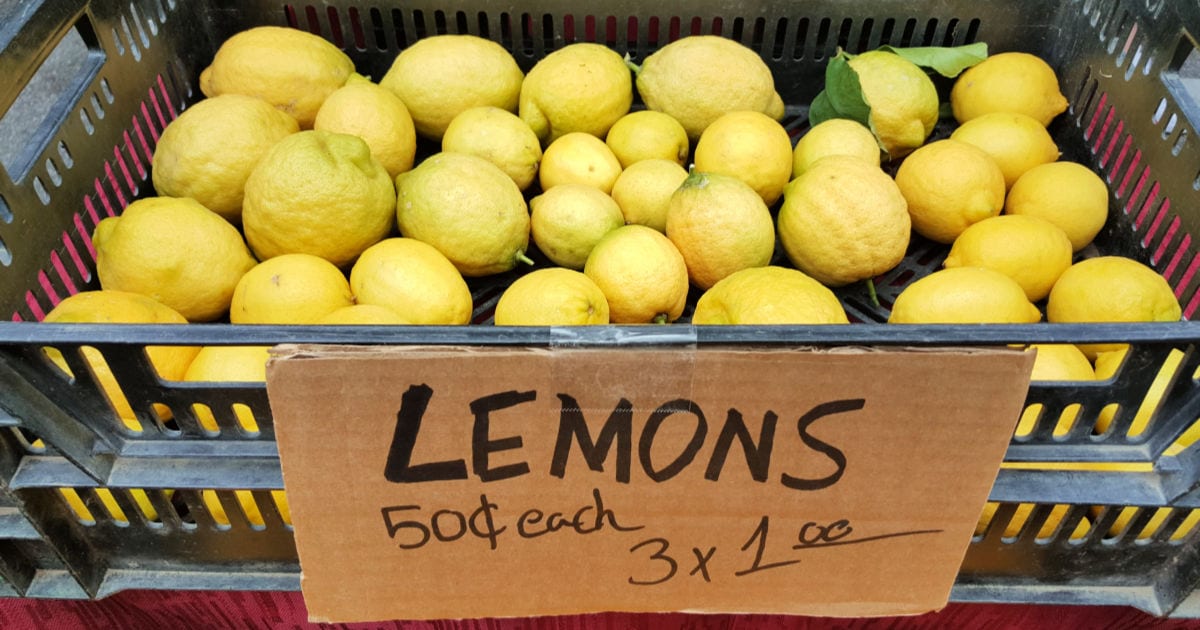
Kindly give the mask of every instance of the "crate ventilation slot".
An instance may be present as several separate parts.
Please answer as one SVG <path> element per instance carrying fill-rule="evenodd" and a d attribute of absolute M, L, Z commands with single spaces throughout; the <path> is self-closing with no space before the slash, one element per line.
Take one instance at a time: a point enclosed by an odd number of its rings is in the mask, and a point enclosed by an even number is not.
<path fill-rule="evenodd" d="M 530 59 L 567 44 L 583 41 L 628 49 L 635 60 L 662 44 L 687 35 L 711 34 L 729 37 L 774 60 L 824 60 L 839 47 L 850 50 L 865 50 L 885 44 L 905 46 L 960 45 L 976 41 L 981 21 L 977 18 L 967 19 L 869 18 L 862 20 L 801 17 L 769 21 L 765 18 L 709 18 L 674 16 L 628 17 L 585 15 L 478 13 L 392 9 L 387 14 L 376 8 L 369 9 L 326 7 L 284 4 L 285 24 L 327 38 L 341 49 L 400 51 L 423 37 L 446 34 L 471 34 L 496 40 L 507 49 Z"/>
<path fill-rule="evenodd" d="M 1200 306 L 1200 279 L 1196 275 L 1200 260 L 1190 235 L 1181 230 L 1181 221 L 1176 213 L 1171 212 L 1172 200 L 1162 194 L 1162 187 L 1148 164 L 1143 164 L 1143 151 L 1135 146 L 1134 138 L 1126 123 L 1109 101 L 1109 94 L 1100 87 L 1100 78 L 1105 75 L 1088 66 L 1073 101 L 1071 112 L 1075 123 L 1082 129 L 1087 148 L 1094 156 L 1122 212 L 1133 217 L 1134 231 L 1143 246 L 1151 252 L 1151 262 L 1169 281 L 1181 303 L 1184 317 L 1190 320 Z M 1151 116 L 1151 122 L 1162 131 L 1160 141 L 1168 143 L 1174 156 L 1182 152 L 1192 133 L 1181 120 L 1181 115 L 1164 97 Z"/>
<path fill-rule="evenodd" d="M 149 178 L 149 168 L 158 139 L 166 126 L 180 111 L 176 104 L 186 102 L 187 95 L 181 94 L 183 82 L 171 72 L 169 65 L 166 76 L 159 74 L 145 96 L 135 109 L 136 113 L 112 150 L 111 156 L 101 164 L 102 176 L 92 179 L 92 190 L 82 198 L 82 210 L 72 217 L 73 227 L 61 235 L 62 249 L 51 250 L 46 264 L 38 274 L 38 288 L 26 292 L 24 309 L 12 314 L 12 321 L 40 321 L 61 299 L 78 292 L 91 282 L 95 256 L 91 235 L 97 223 L 105 217 L 114 216 L 137 197 Z M 49 158 L 45 161 L 45 181 L 40 173 L 31 183 L 42 204 L 49 204 L 50 192 L 46 180 L 56 187 L 62 178 L 63 169 L 72 169 L 77 164 L 65 140 L 56 144 L 58 159 Z M 106 78 L 100 78 L 98 89 L 79 108 L 79 119 L 86 134 L 94 134 L 93 113 L 98 116 L 105 112 L 105 103 L 110 104 L 116 100 Z M 7 265 L 12 256 L 0 242 L 0 263 Z M 6 214 L 6 210 L 0 210 L 0 221 Z"/>

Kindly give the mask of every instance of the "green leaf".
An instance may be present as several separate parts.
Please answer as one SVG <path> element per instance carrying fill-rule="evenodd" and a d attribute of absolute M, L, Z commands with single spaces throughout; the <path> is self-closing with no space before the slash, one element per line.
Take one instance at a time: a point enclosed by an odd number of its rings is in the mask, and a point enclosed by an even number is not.
<path fill-rule="evenodd" d="M 851 119 L 869 127 L 871 109 L 864 97 L 857 72 L 849 65 L 847 55 L 840 53 L 829 61 L 826 69 L 825 82 L 825 91 L 832 109 L 838 113 L 836 117 Z"/>
<path fill-rule="evenodd" d="M 983 42 L 956 47 L 919 47 L 901 48 L 889 46 L 883 46 L 879 49 L 897 54 L 923 68 L 931 69 L 946 77 L 951 78 L 957 77 L 964 70 L 981 62 L 987 58 L 988 54 L 987 44 Z"/>
<path fill-rule="evenodd" d="M 821 91 L 814 99 L 809 110 L 808 118 L 810 126 L 815 126 L 830 119 L 834 119 L 839 117 L 829 100 L 828 96 L 825 91 Z"/>

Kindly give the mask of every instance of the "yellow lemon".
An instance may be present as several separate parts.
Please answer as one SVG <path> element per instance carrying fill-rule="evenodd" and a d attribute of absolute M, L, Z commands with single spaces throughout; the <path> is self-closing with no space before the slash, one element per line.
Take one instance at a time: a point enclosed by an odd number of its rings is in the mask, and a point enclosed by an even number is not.
<path fill-rule="evenodd" d="M 1047 307 L 1047 317 L 1050 322 L 1161 322 L 1179 321 L 1182 309 L 1170 285 L 1157 271 L 1133 259 L 1117 256 L 1104 256 L 1080 261 L 1063 272 L 1050 292 Z M 1080 348 L 1092 358 L 1099 352 L 1118 349 L 1120 345 L 1108 344 L 1088 344 Z"/>
<path fill-rule="evenodd" d="M 321 257 L 340 267 L 350 264 L 362 251 L 388 234 L 394 225 L 395 191 L 387 170 L 371 155 L 369 146 L 358 137 L 323 131 L 308 131 L 291 135 L 273 147 L 253 171 L 247 181 L 243 210 L 243 227 L 247 241 L 260 260 L 290 253 L 305 253 Z"/>
<path fill-rule="evenodd" d="M 1029 347 L 1035 349 L 1037 353 L 1031 376 L 1031 381 L 1095 381 L 1097 377 L 1089 360 L 1076 346 L 1069 344 L 1034 344 Z M 1014 433 L 1019 436 L 1031 434 L 1045 407 L 1040 403 L 1035 403 L 1028 406 L 1023 412 Z M 1069 431 L 1079 414 L 1081 404 L 1073 403 L 1065 407 L 1056 422 L 1054 435 L 1062 435 Z"/>
<path fill-rule="evenodd" d="M 972 267 L 962 267 L 940 270 L 911 283 L 896 298 L 888 322 L 901 324 L 1012 323 L 1036 323 L 1042 318 L 1039 310 L 1029 302 L 1020 286 L 1010 278 L 994 270 Z"/>
<path fill-rule="evenodd" d="M 668 114 L 651 110 L 643 110 L 627 114 L 616 121 L 608 132 L 605 141 L 618 159 L 622 167 L 627 169 L 634 163 L 649 159 L 661 159 L 673 161 L 681 167 L 687 162 L 690 146 L 688 136 L 682 125 Z"/>
<path fill-rule="evenodd" d="M 266 365 L 269 358 L 270 346 L 206 346 L 200 350 L 184 376 L 183 380 L 197 382 L 266 382 Z M 238 403 L 232 406 L 234 417 L 243 429 L 250 432 L 258 432 L 258 424 L 250 408 L 244 404 Z M 209 432 L 219 432 L 219 426 L 213 411 L 205 405 L 195 404 L 193 410 L 201 426 Z"/>
<path fill-rule="evenodd" d="M 1030 348 L 1036 349 L 1037 353 L 1030 380 L 1037 381 L 1086 381 L 1095 380 L 1097 376 L 1088 358 L 1075 346 L 1071 344 L 1032 344 Z"/>
<path fill-rule="evenodd" d="M 558 137 L 545 150 L 539 172 L 539 181 L 543 190 L 548 190 L 556 185 L 574 183 L 592 186 L 608 194 L 612 189 L 621 172 L 621 164 L 610 148 L 602 140 L 591 134 L 580 132 L 572 132 Z"/>
<path fill-rule="evenodd" d="M 331 43 L 313 34 L 296 29 L 272 26 L 261 26 L 239 32 L 221 44 L 210 66 L 200 73 L 199 82 L 202 93 L 209 97 L 232 93 L 257 97 L 295 118 L 303 129 L 311 128 L 317 112 L 326 98 L 343 85 L 354 69 L 351 59 Z"/>
<path fill-rule="evenodd" d="M 609 232 L 625 224 L 619 205 L 610 196 L 595 188 L 581 184 L 561 184 L 530 200 L 532 237 L 539 249 L 555 264 L 574 270 L 582 269 L 594 245 Z"/>
<path fill-rule="evenodd" d="M 235 490 L 233 492 L 243 516 L 252 526 L 261 527 L 265 525 L 264 517 L 252 492 L 248 490 Z M 216 492 L 212 490 L 202 490 L 201 496 L 206 508 L 215 522 L 226 527 L 232 523 L 228 513 Z M 284 490 L 270 490 L 270 496 L 283 522 L 288 525 L 292 523 L 288 501 Z"/>
<path fill-rule="evenodd" d="M 869 129 L 856 121 L 845 119 L 831 119 L 815 125 L 797 142 L 792 155 L 792 178 L 798 177 L 809 169 L 818 160 L 835 155 L 856 157 L 873 166 L 880 166 L 880 147 L 875 137 Z"/>
<path fill-rule="evenodd" d="M 648 56 L 639 68 L 635 68 L 637 88 L 648 109 L 666 113 L 683 125 L 690 139 L 697 140 L 707 126 L 722 115 L 735 111 L 753 111 L 763 113 L 776 120 L 783 117 L 784 104 L 776 90 L 771 72 L 761 57 L 751 49 L 731 39 L 708 35 L 692 35 L 675 40 Z"/>
<path fill-rule="evenodd" d="M 55 306 L 42 320 L 47 323 L 117 323 L 184 324 L 188 321 L 180 314 L 150 297 L 139 294 L 109 290 L 82 292 L 68 297 Z M 96 349 L 84 346 L 81 350 L 83 357 L 118 418 L 130 430 L 141 431 L 142 426 L 102 354 Z M 146 352 L 156 373 L 165 380 L 181 380 L 199 350 L 196 346 L 147 346 Z M 47 347 L 43 351 L 60 369 L 73 378 L 74 374 L 59 350 Z M 162 419 L 169 419 L 172 415 L 169 409 L 161 405 L 155 405 L 156 414 Z"/>
<path fill-rule="evenodd" d="M 609 306 L 603 293 L 593 280 L 581 272 L 562 268 L 546 268 L 533 271 L 517 279 L 502 294 L 496 306 L 494 319 L 496 325 L 529 326 L 563 326 L 609 324 Z"/>
<path fill-rule="evenodd" d="M 465 281 L 451 262 L 434 247 L 410 238 L 389 238 L 371 247 L 358 260 L 351 271 L 350 284 L 359 304 L 371 304 L 389 308 L 408 323 L 454 325 L 470 323 L 473 306 L 471 293 Z"/>
<path fill-rule="evenodd" d="M 1009 192 L 1005 204 L 1006 214 L 1035 216 L 1048 220 L 1062 229 L 1071 241 L 1074 251 L 1078 252 L 1090 243 L 1104 226 L 1108 217 L 1109 191 L 1103 179 L 1090 169 L 1080 164 L 1069 162 L 1055 162 L 1034 167 L 1020 177 Z"/>
<path fill-rule="evenodd" d="M 611 323 L 668 323 L 680 318 L 685 305 L 688 291 L 687 269 L 682 255 L 666 236 L 648 227 L 636 225 L 626 225 L 610 232 L 594 248 L 585 265 L 584 273 L 600 287 L 609 304 Z"/>
<path fill-rule="evenodd" d="M 489 275 L 510 270 L 519 262 L 528 261 L 524 254 L 529 242 L 530 219 L 525 200 L 520 190 L 510 177 L 489 161 L 472 155 L 442 152 L 428 158 L 413 170 L 398 177 L 396 183 L 397 193 L 396 212 L 401 235 L 429 243 L 450 260 L 462 275 L 471 277 Z"/>
<path fill-rule="evenodd" d="M 1036 302 L 1046 297 L 1059 277 L 1072 263 L 1072 246 L 1065 233 L 1052 223 L 1036 217 L 1019 215 L 1002 215 L 983 220 L 968 227 L 956 238 L 944 263 L 944 267 L 985 267 L 1005 274 L 1021 285 L 1030 301 Z"/>
<path fill-rule="evenodd" d="M 451 35 L 447 34 L 423 38 L 400 52 L 380 82 L 381 86 L 395 93 L 405 104 L 413 120 L 417 133 L 432 140 L 440 140 L 451 121 L 461 112 L 474 107 L 491 106 L 512 112 L 516 111 L 524 75 L 510 53 L 498 43 L 472 35 Z"/>
<path fill-rule="evenodd" d="M 615 122 L 629 111 L 633 98 L 631 73 L 620 55 L 603 45 L 592 43 L 575 43 L 556 50 L 540 60 L 531 70 L 521 86 L 519 104 L 519 116 L 528 123 L 545 146 L 569 133 L 580 132 L 603 138 Z"/>
<path fill-rule="evenodd" d="M 366 142 L 372 155 L 385 169 L 391 178 L 412 168 L 416 147 L 416 134 L 412 119 L 405 105 L 394 93 L 371 82 L 360 75 L 352 75 L 345 85 L 334 92 L 325 100 L 317 114 L 313 125 L 314 129 L 357 136 Z"/>
<path fill-rule="evenodd" d="M 688 176 L 688 172 L 674 161 L 654 158 L 639 161 L 624 169 L 614 184 L 611 195 L 618 204 L 624 217 L 625 223 L 644 225 L 665 233 L 667 212 L 672 195 Z"/>
<path fill-rule="evenodd" d="M 1061 526 L 1063 520 L 1071 506 L 1060 504 L 1053 507 L 1043 524 L 1037 532 L 1035 537 L 1044 539 L 1054 537 Z M 1008 523 L 1003 524 L 1004 529 L 1002 536 L 1011 538 L 1020 535 L 1026 523 L 1032 514 L 1034 505 L 1029 503 L 1020 503 Z M 978 520 L 975 532 L 976 536 L 984 535 L 995 517 L 999 504 L 994 502 L 987 502 Z M 1085 537 L 1090 530 L 1091 524 L 1086 516 L 1081 518 L 1069 535 L 1070 540 L 1077 540 Z"/>
<path fill-rule="evenodd" d="M 697 303 L 692 319 L 693 324 L 759 325 L 766 324 L 849 324 L 844 310 L 836 296 L 828 288 L 798 270 L 774 266 L 746 268 L 729 275 L 704 292 Z"/>
<path fill-rule="evenodd" d="M 788 185 L 778 216 L 779 239 L 788 257 L 797 268 L 826 285 L 839 286 L 870 278 L 893 268 L 902 260 L 910 242 L 911 224 L 905 200 L 895 182 L 879 168 L 857 158 L 845 156 L 831 156 L 816 163 L 807 171 Z"/>
<path fill-rule="evenodd" d="M 260 99 L 238 94 L 228 94 L 203 100 L 188 108 L 164 129 L 154 152 L 152 176 L 155 189 L 159 196 L 192 198 L 233 223 L 240 222 L 245 181 L 253 169 L 270 148 L 285 137 L 300 130 L 295 119 Z"/>
<path fill-rule="evenodd" d="M 405 325 L 411 323 L 391 309 L 386 307 L 372 304 L 354 304 L 354 305 L 342 307 L 318 319 L 315 323 L 323 325 Z"/>
<path fill-rule="evenodd" d="M 543 153 L 538 138 L 527 124 L 514 114 L 501 108 L 485 106 L 464 110 L 451 121 L 442 138 L 442 151 L 469 154 L 488 160 L 507 174 L 521 190 L 525 190 L 535 179 Z"/>
<path fill-rule="evenodd" d="M 891 159 L 897 159 L 922 146 L 936 124 L 939 112 L 939 100 L 936 88 L 927 74 L 920 67 L 898 55 L 887 51 L 870 51 L 851 58 L 848 63 L 855 70 L 861 86 L 863 98 L 870 107 L 870 126 L 882 147 Z"/>
<path fill-rule="evenodd" d="M 1068 102 L 1061 92 L 1055 72 L 1045 61 L 1031 54 L 1019 52 L 1007 52 L 993 55 L 962 73 L 955 82 L 950 95 L 950 100 L 954 115 L 960 124 L 987 113 L 998 112 L 1012 112 L 1024 114 L 1037 120 L 1044 126 L 1067 108 Z"/>
<path fill-rule="evenodd" d="M 103 288 L 144 294 L 175 310 L 190 321 L 212 321 L 224 315 L 229 308 L 234 288 L 244 273 L 256 263 L 237 229 L 220 216 L 189 198 L 152 197 L 132 202 L 121 215 L 104 219 L 97 226 L 93 236 L 99 281 Z"/>
<path fill-rule="evenodd" d="M 695 153 L 695 169 L 701 171 L 732 176 L 742 180 L 757 192 L 768 206 L 774 204 L 789 181 L 792 169 L 792 146 L 787 131 L 775 120 L 759 112 L 741 111 L 725 114 L 713 121 L 700 136 Z"/>
<path fill-rule="evenodd" d="M 691 173 L 670 199 L 667 214 L 666 235 L 683 256 L 690 281 L 699 288 L 708 289 L 724 278 L 742 269 L 767 266 L 774 252 L 775 234 L 771 213 L 756 191 L 736 177 L 696 170 Z"/>
<path fill-rule="evenodd" d="M 1004 207 L 1005 185 L 1003 172 L 991 157 L 975 146 L 956 140 L 947 139 L 931 143 L 913 152 L 901 165 L 894 179 L 906 199 L 914 230 L 923 236 L 937 242 L 947 244 L 951 243 L 970 225 L 999 214 Z"/>
<path fill-rule="evenodd" d="M 333 311 L 355 303 L 347 280 L 340 269 L 323 258 L 307 254 L 284 254 L 260 263 L 243 276 L 234 293 L 230 313 L 230 322 L 236 324 L 311 324 Z"/>
<path fill-rule="evenodd" d="M 1128 436 L 1135 437 L 1142 434 L 1148 427 L 1151 419 L 1162 403 L 1164 395 L 1175 377 L 1184 356 L 1183 351 L 1173 348 L 1158 370 L 1155 377 L 1141 401 L 1135 401 L 1136 407 L 1134 416 L 1129 425 Z M 1128 345 L 1119 345 L 1116 349 L 1099 352 L 1095 358 L 1095 372 L 1097 380 L 1105 380 L 1114 377 L 1124 362 L 1129 350 Z M 1200 438 L 1200 424 L 1194 424 L 1164 451 L 1164 455 L 1177 455 Z M 1101 409 L 1094 430 L 1095 434 L 1103 434 L 1108 431 L 1118 409 L 1118 405 L 1110 404 Z"/>
<path fill-rule="evenodd" d="M 189 381 L 238 382 L 266 382 L 266 365 L 269 357 L 270 346 L 206 346 L 200 349 L 187 371 L 184 380 Z"/>
<path fill-rule="evenodd" d="M 951 138 L 976 146 L 993 158 L 1004 174 L 1006 187 L 1011 188 L 1018 178 L 1033 167 L 1056 161 L 1060 153 L 1053 139 L 1040 122 L 1024 114 L 1008 112 L 994 112 L 976 117 L 961 125 L 951 134 Z"/>

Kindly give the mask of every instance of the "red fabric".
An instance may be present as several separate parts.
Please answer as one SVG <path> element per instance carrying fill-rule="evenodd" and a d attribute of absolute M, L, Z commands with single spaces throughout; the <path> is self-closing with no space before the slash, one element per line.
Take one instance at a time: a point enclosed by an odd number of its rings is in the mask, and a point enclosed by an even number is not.
<path fill-rule="evenodd" d="M 1009 629 L 1032 630 L 1070 628 L 1125 630 L 1144 628 L 1199 629 L 1200 621 L 1159 619 L 1131 608 L 1111 607 L 1040 606 L 952 604 L 943 611 L 915 617 L 872 619 L 837 619 L 758 615 L 623 614 L 584 615 L 522 619 L 413 622 L 337 625 L 310 624 L 299 592 L 222 592 L 128 591 L 97 602 L 17 599 L 0 600 L 0 629 L 73 630 L 79 628 L 162 628 L 264 630 L 327 628 L 357 630 L 607 630 L 678 628 L 692 630 L 810 630 L 832 628 L 848 630 L 884 629 L 893 630 L 930 630 L 943 628 L 1000 630 Z"/>

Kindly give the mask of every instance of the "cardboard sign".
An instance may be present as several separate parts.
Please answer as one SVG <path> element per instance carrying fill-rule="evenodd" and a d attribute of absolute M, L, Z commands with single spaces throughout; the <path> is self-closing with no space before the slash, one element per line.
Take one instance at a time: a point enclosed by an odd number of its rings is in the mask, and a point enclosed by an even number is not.
<path fill-rule="evenodd" d="M 622 349 L 403 347 L 391 348 L 283 347 L 268 368 L 268 388 L 302 570 L 302 590 L 312 620 L 331 621 L 529 616 L 611 611 L 755 612 L 847 616 L 913 614 L 943 608 L 1026 396 L 1033 355 L 1011 350 L 901 351 L 720 348 Z"/>

